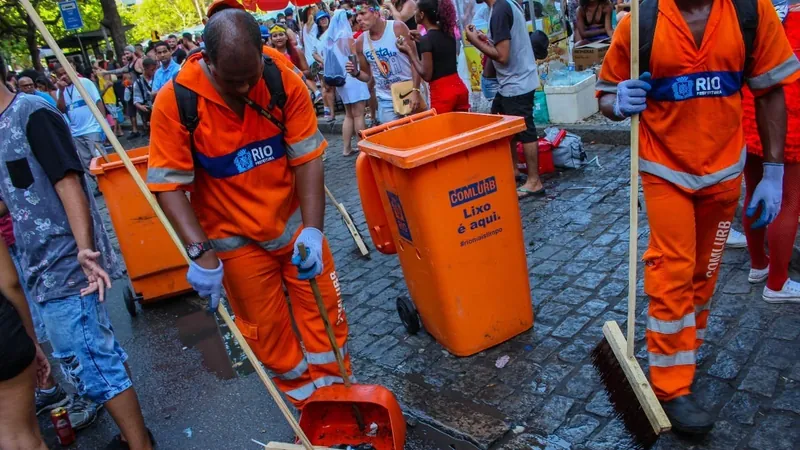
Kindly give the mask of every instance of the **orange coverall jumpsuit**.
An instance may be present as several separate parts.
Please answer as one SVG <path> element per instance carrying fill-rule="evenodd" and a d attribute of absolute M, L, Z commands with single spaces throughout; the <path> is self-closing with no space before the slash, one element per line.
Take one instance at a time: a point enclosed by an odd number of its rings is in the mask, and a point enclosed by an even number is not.
<path fill-rule="evenodd" d="M 205 75 L 199 63 L 202 55 L 190 56 L 176 80 L 198 93 L 199 125 L 194 134 L 196 153 L 192 153 L 187 130 L 181 125 L 172 82 L 165 85 L 156 100 L 153 114 L 147 183 L 152 192 L 190 190 L 192 206 L 201 225 L 224 264 L 224 286 L 238 326 L 257 356 L 274 375 L 274 381 L 298 408 L 320 387 L 343 382 L 308 281 L 298 280 L 298 269 L 290 262 L 295 240 L 303 226 L 292 168 L 320 157 L 327 144 L 318 130 L 315 112 L 304 84 L 288 64 L 276 60 L 288 99 L 282 114 L 273 111 L 288 129 L 282 138 L 278 128 L 251 108 L 246 106 L 243 121 L 229 108 Z M 323 250 L 323 271 L 317 278 L 338 343 L 343 350 L 348 371 L 350 363 L 346 345 L 348 328 L 332 255 L 326 239 Z M 261 106 L 268 105 L 270 96 L 265 83 L 259 83 L 248 96 Z M 299 336 L 292 330 L 291 315 L 296 320 Z M 292 302 L 287 302 L 282 288 L 285 284 Z"/>
<path fill-rule="evenodd" d="M 647 108 L 640 118 L 640 169 L 651 234 L 648 248 L 643 257 L 645 265 L 645 290 L 650 298 L 646 333 L 651 381 L 657 397 L 663 401 L 689 394 L 696 367 L 696 353 L 704 338 L 714 289 L 725 244 L 740 195 L 741 176 L 745 161 L 740 88 L 745 81 L 757 96 L 773 88 L 791 83 L 799 77 L 800 64 L 792 51 L 770 0 L 758 0 L 759 18 L 751 68 L 745 72 L 744 43 L 732 0 L 717 0 L 713 4 L 699 49 L 687 24 L 673 0 L 660 0 L 651 59 L 652 89 L 648 95 Z M 597 85 L 598 95 L 608 92 L 616 93 L 617 84 L 630 78 L 630 17 L 625 17 L 619 24 L 601 70 Z"/>

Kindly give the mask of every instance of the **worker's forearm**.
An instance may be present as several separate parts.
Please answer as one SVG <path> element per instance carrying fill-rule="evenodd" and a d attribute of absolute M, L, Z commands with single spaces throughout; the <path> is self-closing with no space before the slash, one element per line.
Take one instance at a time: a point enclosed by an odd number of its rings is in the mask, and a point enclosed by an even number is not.
<path fill-rule="evenodd" d="M 163 192 L 157 193 L 156 197 L 165 214 L 181 239 L 184 244 L 208 241 L 208 239 L 197 218 L 189 200 L 184 191 L 178 190 L 177 191 Z"/>
<path fill-rule="evenodd" d="M 2 217 L 8 214 L 9 212 L 7 205 L 2 201 L 0 201 L 0 217 Z"/>
<path fill-rule="evenodd" d="M 605 93 L 600 97 L 599 102 L 599 107 L 602 114 L 606 117 L 614 121 L 620 121 L 624 119 L 617 116 L 614 110 L 614 104 L 616 100 L 617 95 L 613 93 Z"/>
<path fill-rule="evenodd" d="M 755 99 L 756 120 L 758 129 L 758 133 L 762 143 L 763 153 L 764 162 L 784 163 L 784 149 L 787 127 L 787 115 L 786 111 L 784 91 L 782 87 L 778 87 Z"/>
<path fill-rule="evenodd" d="M 70 172 L 63 178 L 54 185 L 54 187 L 61 201 L 66 213 L 68 221 L 79 250 L 89 249 L 95 250 L 93 235 L 93 224 L 88 201 L 80 179 L 81 175 L 74 172 Z"/>
<path fill-rule="evenodd" d="M 191 204 L 184 191 L 179 191 L 162 192 L 155 194 L 159 204 L 184 245 L 192 243 L 206 242 L 208 238 L 201 226 L 191 205 Z M 210 250 L 202 255 L 196 262 L 203 267 L 210 269 L 218 267 L 218 258 L 214 250 Z"/>
<path fill-rule="evenodd" d="M 325 199 L 324 184 L 324 171 L 321 157 L 294 168 L 296 186 L 300 203 L 301 212 L 304 226 L 308 226 L 323 230 L 324 220 Z"/>

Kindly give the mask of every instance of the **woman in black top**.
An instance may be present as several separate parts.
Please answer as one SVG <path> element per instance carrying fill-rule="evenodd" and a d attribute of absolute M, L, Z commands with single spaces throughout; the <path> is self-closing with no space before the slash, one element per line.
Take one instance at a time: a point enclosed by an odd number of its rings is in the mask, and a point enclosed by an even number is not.
<path fill-rule="evenodd" d="M 417 4 L 417 8 L 415 16 L 416 22 L 424 27 L 427 32 L 423 37 L 418 31 L 411 31 L 412 39 L 416 40 L 421 59 L 416 54 L 412 54 L 409 45 L 404 42 L 397 42 L 398 49 L 407 55 L 421 77 L 430 84 L 431 107 L 439 113 L 458 111 L 469 111 L 469 92 L 457 72 L 458 43 L 455 37 L 456 23 L 456 11 L 452 0 L 420 0 Z"/>
<path fill-rule="evenodd" d="M 37 343 L 28 303 L 21 288 L 16 269 L 4 240 L 0 240 L 0 448 L 21 448 L 35 450 L 46 450 L 35 414 L 35 389 L 37 384 L 42 385 L 50 374 L 50 364 Z"/>

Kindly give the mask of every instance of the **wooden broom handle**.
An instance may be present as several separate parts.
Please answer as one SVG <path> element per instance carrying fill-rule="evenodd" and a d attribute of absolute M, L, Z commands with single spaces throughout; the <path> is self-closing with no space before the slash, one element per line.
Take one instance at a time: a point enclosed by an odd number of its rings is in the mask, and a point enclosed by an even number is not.
<path fill-rule="evenodd" d="M 106 120 L 84 88 L 73 68 L 31 4 L 29 0 L 19 0 L 66 72 L 74 85 L 106 135 L 121 160 L 177 247 L 188 263 L 189 259 L 182 242 L 159 206 L 155 198 L 149 190 Z M 230 316 L 224 308 L 217 308 L 217 312 L 231 331 L 273 399 L 300 440 L 305 450 L 314 450 L 314 448 L 287 406 L 280 392 L 269 377 L 266 372 Z"/>
<path fill-rule="evenodd" d="M 637 275 L 638 245 L 638 197 L 639 185 L 638 181 L 639 171 L 639 114 L 635 114 L 631 118 L 630 146 L 631 152 L 630 179 L 629 230 L 628 311 L 627 320 L 627 357 L 634 358 L 635 321 L 636 309 Z M 631 2 L 630 21 L 631 34 L 630 39 L 630 79 L 639 79 L 639 2 L 635 0 Z"/>

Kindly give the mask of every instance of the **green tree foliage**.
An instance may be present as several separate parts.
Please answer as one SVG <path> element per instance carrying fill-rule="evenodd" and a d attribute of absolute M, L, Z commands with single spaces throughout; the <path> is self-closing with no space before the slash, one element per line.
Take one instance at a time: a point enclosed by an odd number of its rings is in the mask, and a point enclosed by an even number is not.
<path fill-rule="evenodd" d="M 127 32 L 128 43 L 140 43 L 151 39 L 151 32 L 156 31 L 161 35 L 178 32 L 202 23 L 192 0 L 144 0 L 130 8 L 117 1 L 117 8 L 123 24 L 134 24 L 134 28 Z M 29 38 L 39 46 L 45 46 L 44 40 L 32 26 L 18 0 L 0 0 L 0 52 L 9 57 L 10 63 L 25 67 L 32 67 L 31 56 L 33 52 L 28 42 Z M 63 25 L 58 6 L 58 0 L 30 0 L 47 25 L 49 30 L 57 40 L 68 34 Z M 104 18 L 101 0 L 77 0 L 84 22 L 83 31 L 99 29 Z M 205 0 L 197 0 L 199 7 L 204 10 L 209 2 Z"/>
<path fill-rule="evenodd" d="M 142 2 L 129 8 L 130 22 L 136 25 L 128 34 L 130 42 L 141 42 L 151 39 L 151 32 L 156 31 L 162 36 L 172 33 L 176 33 L 201 23 L 192 0 L 174 0 L 167 2 L 160 0 L 143 0 Z M 122 17 L 124 22 L 126 17 Z"/>
<path fill-rule="evenodd" d="M 31 57 L 32 51 L 26 40 L 32 38 L 34 42 L 40 46 L 45 45 L 44 40 L 34 28 L 18 0 L 0 0 L 0 51 L 9 56 L 14 63 L 27 67 L 32 67 Z M 67 35 L 61 19 L 57 0 L 32 0 L 31 2 L 55 38 L 57 40 Z M 79 0 L 78 4 L 84 21 L 84 30 L 91 30 L 99 28 L 103 15 L 99 0 Z"/>

